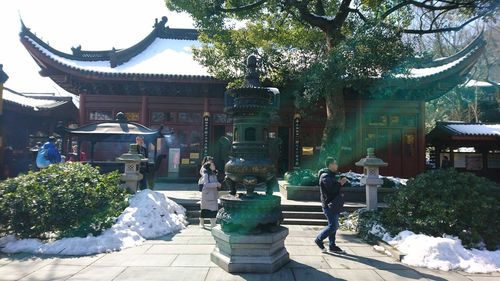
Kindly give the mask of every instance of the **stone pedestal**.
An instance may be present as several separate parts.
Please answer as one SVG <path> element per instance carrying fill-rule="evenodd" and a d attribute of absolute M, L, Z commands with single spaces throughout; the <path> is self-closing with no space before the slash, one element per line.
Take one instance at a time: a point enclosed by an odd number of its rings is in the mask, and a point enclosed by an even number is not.
<path fill-rule="evenodd" d="M 366 203 L 367 209 L 372 210 L 376 210 L 378 206 L 378 195 L 377 197 L 378 191 L 378 186 L 376 185 L 368 185 L 368 184 L 365 186 L 366 190 Z"/>
<path fill-rule="evenodd" d="M 289 254 L 284 246 L 285 239 L 288 234 L 288 229 L 284 227 L 280 226 L 277 232 L 247 235 L 232 233 L 226 233 L 221 230 L 220 225 L 212 229 L 212 234 L 216 242 L 216 247 L 211 254 L 211 261 L 223 269 L 230 273 L 241 272 L 266 273 L 271 273 L 276 271 L 289 262 Z"/>

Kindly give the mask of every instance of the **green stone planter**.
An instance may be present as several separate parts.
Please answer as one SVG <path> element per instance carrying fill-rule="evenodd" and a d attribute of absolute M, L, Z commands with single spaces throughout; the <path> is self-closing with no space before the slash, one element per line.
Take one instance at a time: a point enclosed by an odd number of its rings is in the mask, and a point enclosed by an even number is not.
<path fill-rule="evenodd" d="M 288 200 L 305 201 L 320 201 L 320 195 L 319 186 L 299 186 L 289 185 L 288 183 L 281 181 L 279 184 L 281 194 Z M 365 203 L 366 199 L 366 192 L 364 187 L 346 187 L 342 189 L 344 196 L 344 201 L 346 202 Z M 378 188 L 378 203 L 384 203 L 384 199 L 387 195 L 391 194 L 396 190 L 393 188 Z"/>

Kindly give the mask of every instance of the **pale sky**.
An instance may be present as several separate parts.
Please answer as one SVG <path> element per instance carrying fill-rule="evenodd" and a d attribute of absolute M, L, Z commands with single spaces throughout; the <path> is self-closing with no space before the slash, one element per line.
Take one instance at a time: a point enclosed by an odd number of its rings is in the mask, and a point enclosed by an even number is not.
<path fill-rule="evenodd" d="M 0 64 L 4 64 L 3 69 L 9 76 L 5 86 L 20 92 L 47 92 L 64 94 L 64 91 L 48 78 L 41 77 L 38 73 L 40 69 L 21 43 L 19 39 L 19 33 L 21 29 L 20 16 L 27 27 L 45 42 L 54 48 L 64 52 L 71 53 L 70 48 L 81 45 L 83 50 L 102 50 L 128 47 L 138 42 L 151 32 L 155 18 L 168 17 L 168 25 L 173 28 L 193 28 L 193 22 L 188 14 L 179 14 L 171 12 L 166 8 L 163 0 L 0 0 Z"/>

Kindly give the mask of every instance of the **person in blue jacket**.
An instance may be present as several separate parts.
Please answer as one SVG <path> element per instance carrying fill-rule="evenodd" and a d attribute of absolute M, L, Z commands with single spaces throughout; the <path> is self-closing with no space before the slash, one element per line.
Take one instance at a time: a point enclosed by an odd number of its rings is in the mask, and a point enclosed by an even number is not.
<path fill-rule="evenodd" d="M 61 161 L 61 156 L 58 150 L 55 145 L 56 138 L 52 136 L 50 136 L 45 144 L 40 148 L 39 149 L 36 160 L 38 168 L 44 168 L 50 165 L 51 164 L 60 163 Z"/>

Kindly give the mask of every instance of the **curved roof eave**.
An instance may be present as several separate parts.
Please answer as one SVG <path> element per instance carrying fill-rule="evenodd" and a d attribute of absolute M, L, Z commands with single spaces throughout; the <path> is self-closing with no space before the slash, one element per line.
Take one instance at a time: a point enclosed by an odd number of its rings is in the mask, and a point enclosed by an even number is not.
<path fill-rule="evenodd" d="M 26 39 L 21 41 L 30 54 L 42 69 L 48 69 L 50 67 L 54 68 L 64 74 L 68 74 L 87 79 L 91 79 L 100 78 L 108 80 L 140 79 L 140 81 L 179 82 L 200 82 L 225 83 L 225 82 L 211 76 L 195 75 L 167 74 L 145 73 L 126 73 L 104 72 L 95 71 L 82 69 L 64 64 L 45 54 L 31 44 Z"/>
<path fill-rule="evenodd" d="M 90 70 L 80 68 L 65 64 L 44 53 L 36 44 L 44 48 L 49 52 L 57 56 L 73 60 L 79 60 L 74 55 L 68 54 L 54 49 L 44 42 L 34 34 L 22 23 L 22 30 L 20 33 L 20 40 L 25 47 L 42 69 L 46 69 L 50 66 L 65 74 L 66 73 L 88 79 L 102 78 L 108 80 L 139 79 L 142 81 L 155 81 L 168 82 L 169 79 L 173 82 L 199 82 L 226 83 L 210 75 L 163 74 L 159 73 L 125 72 L 110 72 Z M 180 30 L 170 30 L 168 27 L 158 31 L 156 28 L 145 38 L 138 43 L 131 47 L 126 49 L 115 51 L 116 55 L 127 57 L 126 61 L 121 61 L 120 64 L 125 62 L 137 55 L 137 46 L 141 45 L 140 52 L 149 46 L 153 40 L 159 36 L 161 38 L 169 38 L 171 32 L 176 36 L 183 36 L 175 33 Z M 109 58 L 110 64 L 113 64 L 112 57 Z M 187 34 L 188 36 L 195 36 L 192 34 Z M 98 52 L 108 52 L 106 51 L 95 51 Z M 35 44 L 29 40 L 35 41 Z M 133 48 L 136 51 L 132 52 Z"/>
<path fill-rule="evenodd" d="M 60 127 L 58 130 L 67 134 L 76 135 L 130 135 L 135 135 L 152 136 L 156 135 L 158 136 L 162 136 L 161 131 L 163 128 L 157 130 L 153 130 L 138 123 L 132 122 L 107 121 L 109 122 L 100 122 L 83 125 L 83 126 L 73 129 L 65 127 Z"/>

